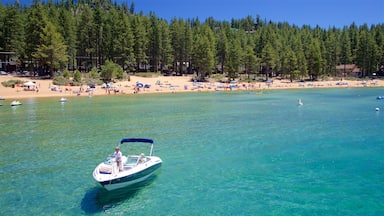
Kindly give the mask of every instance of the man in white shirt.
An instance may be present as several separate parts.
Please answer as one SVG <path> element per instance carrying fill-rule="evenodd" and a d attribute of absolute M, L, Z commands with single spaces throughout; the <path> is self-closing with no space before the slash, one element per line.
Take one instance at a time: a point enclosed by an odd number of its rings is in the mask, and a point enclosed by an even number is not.
<path fill-rule="evenodd" d="M 122 158 L 122 154 L 119 147 L 118 146 L 115 148 L 114 157 L 117 164 L 117 166 L 119 169 L 119 171 L 122 171 L 122 164 L 121 160 Z"/>

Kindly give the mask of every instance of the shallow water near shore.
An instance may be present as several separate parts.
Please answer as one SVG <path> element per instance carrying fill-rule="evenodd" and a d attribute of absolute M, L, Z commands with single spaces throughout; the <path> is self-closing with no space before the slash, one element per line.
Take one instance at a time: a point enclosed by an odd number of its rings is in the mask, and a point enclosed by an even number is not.
<path fill-rule="evenodd" d="M 1 144 L 0 149 L 0 215 L 85 215 L 89 214 L 136 215 L 367 215 L 384 215 L 384 197 L 384 101 L 376 101 L 376 96 L 384 95 L 384 88 L 347 88 L 339 89 L 282 90 L 250 92 L 223 92 L 166 94 L 69 98 L 68 102 L 61 104 L 58 98 L 25 99 L 22 106 L 14 107 L 7 105 L 0 107 Z M 125 137 L 142 137 L 155 139 L 155 154 L 163 158 L 163 166 L 153 178 L 132 190 L 125 189 L 107 193 L 92 178 L 93 169 L 111 153 L 120 140 Z M 302 99 L 304 106 L 297 106 L 298 97 Z M 122 154 L 129 154 L 127 150 L 122 145 Z M 374 111 L 377 106 L 381 111 Z"/>

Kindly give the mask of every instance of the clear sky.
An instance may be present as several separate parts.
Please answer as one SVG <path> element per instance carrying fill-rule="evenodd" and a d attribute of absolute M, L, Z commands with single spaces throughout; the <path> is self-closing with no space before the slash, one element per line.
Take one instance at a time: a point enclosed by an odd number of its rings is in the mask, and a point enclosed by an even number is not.
<path fill-rule="evenodd" d="M 380 24 L 384 23 L 384 0 L 133 0 L 135 7 L 136 12 L 143 11 L 145 15 L 152 11 L 159 17 L 169 20 L 173 18 L 199 18 L 200 21 L 204 21 L 208 17 L 212 17 L 216 20 L 225 21 L 229 21 L 233 18 L 238 19 L 244 18 L 250 15 L 255 18 L 258 14 L 263 20 L 277 22 L 287 22 L 298 26 L 307 25 L 314 27 L 318 25 L 323 28 L 333 27 L 334 26 L 340 28 L 348 26 L 353 22 L 358 25 L 367 24 Z M 132 0 L 116 0 L 119 2 L 127 2 L 129 6 Z"/>
<path fill-rule="evenodd" d="M 369 25 L 374 24 L 384 24 L 384 0 L 111 0 L 120 3 L 126 3 L 130 6 L 131 2 L 134 2 L 136 12 L 142 11 L 146 16 L 152 11 L 159 17 L 168 20 L 175 18 L 198 18 L 203 22 L 208 17 L 212 17 L 216 20 L 225 21 L 231 21 L 232 18 L 239 19 L 247 17 L 249 15 L 255 18 L 258 14 L 263 20 L 277 22 L 287 22 L 298 26 L 307 25 L 314 27 L 318 25 L 323 28 L 334 27 L 341 28 L 345 26 L 349 26 L 352 22 L 359 26 L 365 23 Z M 17 0 L 0 0 L 3 4 L 13 3 Z M 18 0 L 23 4 L 30 4 L 33 0 Z"/>

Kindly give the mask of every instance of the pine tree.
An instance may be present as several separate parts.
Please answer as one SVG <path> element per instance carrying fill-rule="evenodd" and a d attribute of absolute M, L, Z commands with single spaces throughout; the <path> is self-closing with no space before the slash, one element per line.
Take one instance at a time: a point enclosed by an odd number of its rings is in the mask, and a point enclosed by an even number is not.
<path fill-rule="evenodd" d="M 62 68 L 66 64 L 68 60 L 67 53 L 67 47 L 64 42 L 62 35 L 58 32 L 55 26 L 51 22 L 47 21 L 45 26 L 42 30 L 40 37 L 41 37 L 41 42 L 38 46 L 35 53 L 33 55 L 34 58 L 39 60 L 42 65 L 48 65 L 51 77 L 53 77 L 55 69 Z"/>
<path fill-rule="evenodd" d="M 204 81 L 207 74 L 211 74 L 212 70 L 214 66 L 214 61 L 215 53 L 214 51 L 215 47 L 215 43 L 213 33 L 208 25 L 203 25 L 199 27 L 198 32 L 195 32 L 194 39 L 194 45 L 192 54 L 192 58 L 195 68 L 198 73 L 198 78 L 200 81 Z"/>

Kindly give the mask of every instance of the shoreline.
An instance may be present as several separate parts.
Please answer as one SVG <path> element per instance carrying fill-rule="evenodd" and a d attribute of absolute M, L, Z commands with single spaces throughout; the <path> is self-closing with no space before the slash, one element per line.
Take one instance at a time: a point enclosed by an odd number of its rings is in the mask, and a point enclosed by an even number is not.
<path fill-rule="evenodd" d="M 38 98 L 55 97 L 59 98 L 64 97 L 80 97 L 118 95 L 149 94 L 169 93 L 206 92 L 222 91 L 226 92 L 235 91 L 255 91 L 270 90 L 293 89 L 333 88 L 355 88 L 384 87 L 384 80 L 355 80 L 333 81 L 296 82 L 290 82 L 286 80 L 274 80 L 270 83 L 264 82 L 257 82 L 247 83 L 243 82 L 227 84 L 216 82 L 200 82 L 194 83 L 191 76 L 161 76 L 148 78 L 135 76 L 130 76 L 130 81 L 119 81 L 113 84 L 113 88 L 103 88 L 97 85 L 93 90 L 85 86 L 54 86 L 51 80 L 44 80 L 34 79 L 30 77 L 23 77 L 8 75 L 0 76 L 0 82 L 12 80 L 22 80 L 24 83 L 30 81 L 35 83 L 35 86 L 25 87 L 27 86 L 5 87 L 0 84 L 0 98 L 7 100 L 13 100 L 33 98 Z M 135 94 L 135 89 L 136 83 L 140 83 L 151 86 L 148 88 L 142 88 Z"/>

